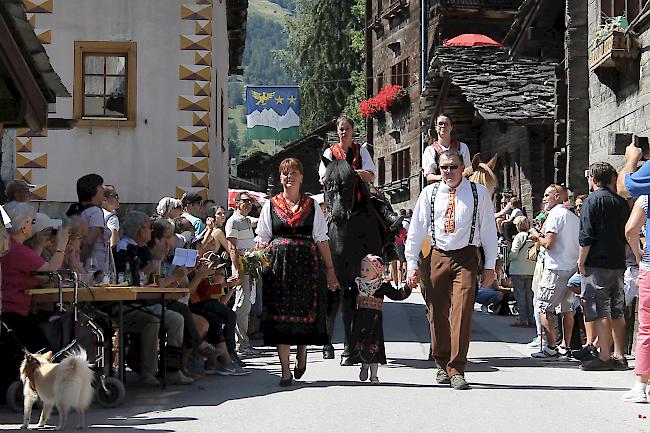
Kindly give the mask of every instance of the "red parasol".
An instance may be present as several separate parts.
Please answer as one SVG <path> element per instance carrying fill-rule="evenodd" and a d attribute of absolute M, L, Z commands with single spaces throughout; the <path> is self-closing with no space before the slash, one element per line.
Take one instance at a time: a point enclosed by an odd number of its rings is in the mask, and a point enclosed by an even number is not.
<path fill-rule="evenodd" d="M 258 201 L 262 205 L 268 200 L 268 196 L 261 192 L 247 190 L 241 189 L 228 189 L 228 208 L 235 208 L 235 200 L 236 196 L 240 193 L 245 193 Z"/>
<path fill-rule="evenodd" d="M 492 46 L 503 47 L 503 45 L 487 36 L 480 34 L 462 34 L 451 39 L 445 40 L 443 42 L 443 46 Z"/>

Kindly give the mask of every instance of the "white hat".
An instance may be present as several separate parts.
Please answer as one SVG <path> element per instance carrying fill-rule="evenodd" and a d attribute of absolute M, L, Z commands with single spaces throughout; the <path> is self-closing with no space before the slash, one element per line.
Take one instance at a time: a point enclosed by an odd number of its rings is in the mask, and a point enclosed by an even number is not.
<path fill-rule="evenodd" d="M 181 207 L 181 200 L 170 197 L 163 197 L 159 202 L 156 208 L 157 215 L 164 216 L 172 209 Z"/>
<path fill-rule="evenodd" d="M 36 234 L 41 231 L 50 228 L 57 229 L 62 226 L 62 219 L 52 219 L 47 215 L 43 213 L 37 212 L 35 220 L 36 221 L 33 225 L 33 233 Z"/>

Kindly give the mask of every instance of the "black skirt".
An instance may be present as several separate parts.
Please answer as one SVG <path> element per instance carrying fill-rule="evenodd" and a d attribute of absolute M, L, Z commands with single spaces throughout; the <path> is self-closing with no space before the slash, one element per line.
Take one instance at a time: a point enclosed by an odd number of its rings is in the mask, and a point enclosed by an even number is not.
<path fill-rule="evenodd" d="M 327 343 L 327 337 L 325 320 L 326 316 L 326 280 L 323 266 L 315 242 L 308 237 L 275 237 L 270 244 L 266 254 L 271 265 L 263 272 L 263 303 L 262 328 L 264 335 L 264 345 L 271 346 L 280 344 L 297 345 L 322 345 Z"/>

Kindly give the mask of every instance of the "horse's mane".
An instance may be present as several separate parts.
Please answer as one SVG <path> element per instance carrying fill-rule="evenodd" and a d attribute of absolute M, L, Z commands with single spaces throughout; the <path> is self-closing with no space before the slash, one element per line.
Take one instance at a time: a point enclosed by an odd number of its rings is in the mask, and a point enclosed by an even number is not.
<path fill-rule="evenodd" d="M 328 163 L 326 170 L 325 177 L 329 180 L 339 183 L 353 178 L 356 174 L 352 167 L 346 160 L 342 159 L 336 159 Z"/>
<path fill-rule="evenodd" d="M 492 192 L 496 190 L 498 186 L 498 180 L 493 170 L 496 165 L 497 157 L 496 153 L 491 160 L 486 163 L 480 161 L 480 153 L 477 153 L 473 158 L 471 167 L 467 167 L 464 172 L 464 174 L 470 181 L 484 185 L 489 190 Z"/>

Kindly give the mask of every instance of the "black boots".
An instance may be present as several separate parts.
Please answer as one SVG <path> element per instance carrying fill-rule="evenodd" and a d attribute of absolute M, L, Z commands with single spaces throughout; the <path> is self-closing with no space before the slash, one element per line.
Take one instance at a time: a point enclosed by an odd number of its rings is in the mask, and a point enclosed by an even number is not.
<path fill-rule="evenodd" d="M 399 260 L 399 255 L 395 243 L 395 232 L 389 232 L 386 236 L 386 240 L 383 246 L 382 250 L 382 254 L 388 264 L 393 261 Z"/>
<path fill-rule="evenodd" d="M 372 201 L 374 205 L 378 212 L 384 220 L 387 232 L 393 232 L 398 230 L 401 226 L 403 216 L 399 215 L 393 210 L 391 205 L 387 201 L 383 200 L 376 196 L 372 196 Z"/>
<path fill-rule="evenodd" d="M 377 211 L 383 220 L 386 226 L 386 231 L 382 254 L 384 258 L 387 262 L 398 260 L 399 258 L 395 244 L 395 238 L 401 226 L 404 217 L 394 212 L 391 205 L 384 199 L 373 195 L 371 201 Z"/>

